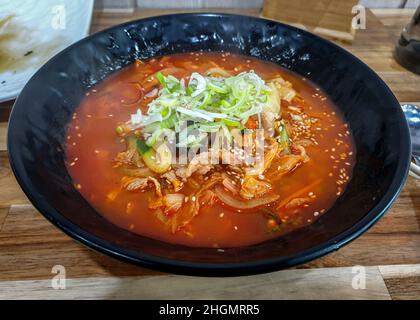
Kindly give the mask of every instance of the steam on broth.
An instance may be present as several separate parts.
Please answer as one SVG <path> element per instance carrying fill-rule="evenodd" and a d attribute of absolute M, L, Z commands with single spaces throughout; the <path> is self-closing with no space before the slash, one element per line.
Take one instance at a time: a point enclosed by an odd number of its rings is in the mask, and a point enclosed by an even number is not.
<path fill-rule="evenodd" d="M 347 125 L 336 108 L 321 90 L 305 79 L 276 65 L 252 58 L 226 53 L 208 53 L 198 52 L 165 56 L 135 63 L 112 75 L 90 90 L 74 114 L 68 128 L 66 144 L 67 167 L 77 189 L 96 210 L 114 224 L 138 234 L 168 242 L 201 247 L 230 247 L 254 244 L 276 237 L 313 222 L 330 208 L 343 192 L 350 179 L 355 156 L 352 138 Z"/>

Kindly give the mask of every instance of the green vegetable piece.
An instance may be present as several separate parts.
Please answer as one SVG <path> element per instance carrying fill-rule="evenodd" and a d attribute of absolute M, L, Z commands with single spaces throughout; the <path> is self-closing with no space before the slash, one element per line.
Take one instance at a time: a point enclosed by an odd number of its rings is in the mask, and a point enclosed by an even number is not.
<path fill-rule="evenodd" d="M 227 119 L 221 119 L 221 121 L 224 125 L 232 127 L 240 127 L 241 125 L 242 124 L 238 121 Z"/>
<path fill-rule="evenodd" d="M 155 76 L 164 88 L 165 87 L 166 87 L 165 77 L 160 71 L 156 73 Z"/>
<path fill-rule="evenodd" d="M 193 94 L 194 88 L 190 85 L 189 84 L 186 88 L 186 92 L 187 96 L 191 96 L 192 92 Z"/>
<path fill-rule="evenodd" d="M 139 139 L 135 139 L 136 147 L 137 151 L 143 156 L 148 153 L 151 149 L 145 142 L 145 141 Z"/>
<path fill-rule="evenodd" d="M 289 145 L 289 138 L 286 127 L 283 121 L 281 123 L 281 128 L 282 128 L 280 132 L 280 140 L 281 142 L 286 144 Z"/>
<path fill-rule="evenodd" d="M 124 131 L 122 127 L 121 126 L 117 126 L 115 130 L 118 135 L 122 135 Z"/>
<path fill-rule="evenodd" d="M 207 86 L 209 89 L 218 93 L 222 93 L 223 94 L 228 93 L 228 88 L 224 85 L 220 84 L 216 84 L 216 83 L 209 81 L 211 82 L 208 82 Z"/>

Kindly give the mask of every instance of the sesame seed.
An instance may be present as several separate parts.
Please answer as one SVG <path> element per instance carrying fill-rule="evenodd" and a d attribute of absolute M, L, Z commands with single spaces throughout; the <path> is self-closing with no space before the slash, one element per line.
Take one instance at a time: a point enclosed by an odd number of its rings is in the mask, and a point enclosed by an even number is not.
<path fill-rule="evenodd" d="M 317 212 L 316 210 L 313 215 L 316 216 L 320 215 L 319 214 L 318 210 Z"/>
<path fill-rule="evenodd" d="M 220 218 L 223 218 L 224 214 L 224 212 L 221 212 L 219 215 Z"/>
<path fill-rule="evenodd" d="M 235 228 L 233 229 L 238 230 L 238 227 L 236 226 L 233 227 Z"/>

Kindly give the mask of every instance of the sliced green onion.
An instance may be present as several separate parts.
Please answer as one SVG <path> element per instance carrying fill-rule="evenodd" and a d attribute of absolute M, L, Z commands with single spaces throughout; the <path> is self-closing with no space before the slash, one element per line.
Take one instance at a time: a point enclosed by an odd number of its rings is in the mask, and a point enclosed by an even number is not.
<path fill-rule="evenodd" d="M 188 85 L 186 88 L 186 92 L 187 96 L 191 96 L 191 95 L 194 90 L 192 86 L 193 85 Z"/>
<path fill-rule="evenodd" d="M 216 132 L 220 129 L 221 125 L 220 123 L 210 122 L 206 123 L 203 123 L 198 125 L 198 129 L 201 131 L 206 132 Z"/>
<path fill-rule="evenodd" d="M 227 139 L 230 145 L 232 143 L 233 139 L 233 138 L 228 128 L 224 125 L 222 125 L 223 133 L 224 135 Z"/>
<path fill-rule="evenodd" d="M 174 98 L 169 98 L 165 99 L 161 99 L 159 102 L 164 106 L 167 107 L 171 107 L 176 105 L 178 101 L 178 99 Z"/>
<path fill-rule="evenodd" d="M 215 82 L 210 81 L 207 83 L 207 87 L 211 90 L 218 93 L 228 93 L 229 88 L 224 85 L 220 85 L 215 83 Z"/>
<path fill-rule="evenodd" d="M 231 107 L 231 103 L 230 103 L 224 99 L 221 100 L 221 105 L 226 109 L 230 107 Z"/>
<path fill-rule="evenodd" d="M 142 140 L 133 138 L 135 139 L 136 147 L 140 154 L 144 155 L 145 154 L 150 150 L 150 147 L 146 145 L 146 143 Z"/>
<path fill-rule="evenodd" d="M 233 120 L 227 119 L 222 119 L 221 121 L 224 125 L 232 127 L 237 127 L 241 126 L 241 125 L 240 121 Z"/>
<path fill-rule="evenodd" d="M 154 132 L 153 132 L 152 136 L 146 139 L 146 145 L 150 147 L 152 147 L 154 145 L 161 134 L 163 129 L 159 128 Z"/>
<path fill-rule="evenodd" d="M 163 88 L 158 92 L 158 96 L 148 104 L 149 109 L 145 115 L 139 111 L 132 116 L 130 121 L 145 134 L 149 135 L 145 142 L 149 147 L 154 145 L 163 132 L 169 131 L 180 135 L 182 121 L 189 121 L 188 131 L 193 128 L 198 129 L 201 134 L 218 131 L 231 141 L 232 137 L 229 129 L 236 128 L 242 129 L 249 117 L 259 114 L 270 107 L 270 96 L 273 92 L 258 75 L 251 71 L 228 77 L 205 77 L 195 72 L 191 74 L 189 82 L 186 84 L 184 80 L 180 80 L 171 75 L 165 76 L 160 72 L 156 72 L 155 76 Z M 198 140 L 186 140 L 181 142 L 188 146 L 196 144 Z M 117 133 L 122 130 L 116 129 Z"/>
<path fill-rule="evenodd" d="M 157 72 L 155 75 L 155 76 L 159 82 L 160 82 L 162 86 L 166 87 L 165 78 L 165 77 L 161 72 Z"/>

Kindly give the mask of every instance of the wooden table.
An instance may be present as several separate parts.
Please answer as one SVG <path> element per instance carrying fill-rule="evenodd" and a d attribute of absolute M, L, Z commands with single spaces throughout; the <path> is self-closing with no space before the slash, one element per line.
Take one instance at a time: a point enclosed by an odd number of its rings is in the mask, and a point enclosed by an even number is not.
<path fill-rule="evenodd" d="M 187 277 L 160 273 L 155 271 L 126 264 L 87 249 L 51 225 L 32 206 L 19 187 L 10 169 L 7 156 L 6 143 L 7 122 L 12 103 L 0 103 L 0 298 L 186 298 L 234 298 L 239 299 L 252 298 L 263 299 L 292 298 L 395 299 L 420 298 L 420 182 L 410 177 L 400 196 L 392 208 L 373 228 L 355 241 L 336 252 L 296 268 L 261 275 L 231 278 L 211 278 Z M 401 102 L 420 102 L 420 77 L 405 70 L 394 61 L 391 53 L 402 26 L 409 20 L 414 11 L 393 9 L 368 12 L 367 29 L 358 31 L 354 43 L 342 45 L 374 69 L 386 82 Z M 113 13 L 95 12 L 92 24 L 92 32 L 135 18 L 159 14 L 163 11 L 143 11 L 128 13 Z M 52 269 L 54 265 L 63 265 L 66 271 L 66 290 L 51 289 Z M 352 278 L 361 271 L 353 268 L 356 264 L 366 266 L 366 289 L 352 289 Z M 234 12 L 254 15 L 259 14 L 254 10 L 237 10 Z"/>

